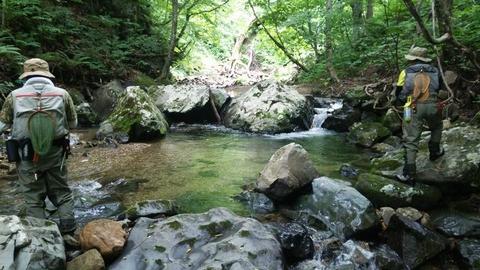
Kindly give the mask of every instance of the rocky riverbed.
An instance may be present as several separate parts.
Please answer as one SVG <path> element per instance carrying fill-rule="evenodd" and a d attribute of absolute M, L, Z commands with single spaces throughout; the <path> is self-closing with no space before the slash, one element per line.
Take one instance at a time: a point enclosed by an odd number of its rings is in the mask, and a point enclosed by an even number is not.
<path fill-rule="evenodd" d="M 78 239 L 62 239 L 54 222 L 10 215 L 0 216 L 0 267 L 23 269 L 199 269 L 476 269 L 480 266 L 480 218 L 478 190 L 480 170 L 480 131 L 474 122 L 460 120 L 444 131 L 445 157 L 430 163 L 424 141 L 419 156 L 419 184 L 411 186 L 396 182 L 392 176 L 401 169 L 402 159 L 396 114 L 374 109 L 372 99 L 361 91 L 347 93 L 342 108 L 330 107 L 335 101 L 301 96 L 292 88 L 272 83 L 262 83 L 234 99 L 230 106 L 226 98 L 215 98 L 211 89 L 193 86 L 184 91 L 200 91 L 198 102 L 175 97 L 175 86 L 154 88 L 143 92 L 139 88 L 110 90 L 111 117 L 104 117 L 101 131 L 92 136 L 89 129 L 73 142 L 74 154 L 68 161 L 77 216 L 82 227 Z M 21 203 L 12 180 L 2 180 L 0 189 L 8 209 L 2 209 L 3 214 L 14 214 Z M 222 116 L 226 115 L 232 129 L 204 124 L 216 120 L 211 114 L 215 111 Z M 322 112 L 323 126 L 339 133 L 304 124 L 318 118 L 315 113 Z M 186 119 L 193 113 L 202 125 L 174 123 L 176 119 Z M 14 180 L 14 171 L 8 164 L 0 168 Z M 173 124 L 165 138 L 163 124 Z M 256 117 L 241 112 L 254 110 Z M 158 139 L 140 142 L 134 140 L 152 138 Z M 138 112 L 134 114 L 124 113 L 126 109 Z M 291 132 L 274 136 L 270 133 Z M 426 131 L 421 138 L 429 140 Z"/>

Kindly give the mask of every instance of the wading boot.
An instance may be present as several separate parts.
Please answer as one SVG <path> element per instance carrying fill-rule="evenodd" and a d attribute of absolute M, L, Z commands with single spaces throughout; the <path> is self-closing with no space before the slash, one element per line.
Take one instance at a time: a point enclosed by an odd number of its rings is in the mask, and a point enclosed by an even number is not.
<path fill-rule="evenodd" d="M 435 143 L 429 142 L 428 146 L 429 150 L 429 159 L 432 161 L 434 161 L 444 155 L 444 150 L 440 145 L 439 143 Z"/>
<path fill-rule="evenodd" d="M 397 181 L 404 183 L 408 185 L 414 186 L 415 185 L 416 169 L 416 165 L 414 164 L 405 164 L 403 170 L 403 174 L 399 174 L 395 176 Z"/>

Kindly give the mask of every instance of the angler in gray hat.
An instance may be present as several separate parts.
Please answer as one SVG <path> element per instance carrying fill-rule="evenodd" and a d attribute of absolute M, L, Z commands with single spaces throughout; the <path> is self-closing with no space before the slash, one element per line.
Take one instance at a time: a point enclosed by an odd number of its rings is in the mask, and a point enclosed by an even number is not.
<path fill-rule="evenodd" d="M 69 142 L 67 138 L 70 128 L 76 127 L 77 119 L 74 104 L 68 92 L 63 89 L 54 86 L 52 80 L 56 77 L 50 72 L 48 63 L 41 59 L 35 58 L 27 60 L 24 64 L 24 72 L 19 78 L 26 81 L 22 87 L 13 91 L 7 96 L 0 114 L 0 130 L 4 131 L 11 127 L 11 138 L 7 143 L 7 151 L 9 155 L 9 160 L 16 163 L 21 191 L 24 197 L 27 215 L 39 218 L 46 218 L 45 209 L 45 201 L 47 197 L 57 208 L 57 214 L 59 218 L 59 228 L 62 233 L 69 233 L 75 231 L 76 225 L 73 210 L 73 202 L 72 193 L 67 183 L 67 171 L 64 163 L 69 151 Z"/>
<path fill-rule="evenodd" d="M 430 64 L 432 59 L 427 57 L 427 49 L 419 47 L 412 47 L 409 52 L 405 57 L 409 62 L 409 66 L 401 72 L 398 79 L 396 95 L 398 100 L 403 104 L 404 110 L 404 117 L 402 126 L 403 132 L 403 144 L 405 151 L 403 173 L 396 176 L 397 180 L 410 184 L 415 184 L 416 170 L 416 158 L 418 150 L 422 127 L 425 123 L 431 132 L 431 137 L 428 144 L 431 161 L 435 161 L 445 153 L 440 145 L 443 127 L 441 115 L 441 111 L 437 105 L 437 96 L 440 89 L 442 81 L 438 69 Z"/>

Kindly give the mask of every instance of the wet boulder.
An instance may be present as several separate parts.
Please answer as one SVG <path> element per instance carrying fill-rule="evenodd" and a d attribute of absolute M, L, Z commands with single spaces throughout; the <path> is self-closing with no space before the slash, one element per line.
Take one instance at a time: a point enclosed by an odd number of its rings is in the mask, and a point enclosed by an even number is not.
<path fill-rule="evenodd" d="M 355 122 L 359 122 L 361 119 L 361 111 L 345 103 L 342 108 L 333 112 L 332 114 L 328 116 L 322 124 L 322 128 L 328 129 L 329 130 L 333 130 L 337 132 L 348 132 L 350 128 Z"/>
<path fill-rule="evenodd" d="M 282 254 L 280 245 L 273 234 L 266 229 L 262 224 L 253 219 L 240 217 L 223 208 L 216 208 L 200 214 L 183 214 L 164 219 L 158 219 L 140 218 L 130 233 L 127 245 L 121 257 L 112 264 L 109 269 L 113 270 L 122 269 L 186 269 L 243 269 L 247 270 L 260 269 L 283 269 Z"/>
<path fill-rule="evenodd" d="M 430 138 L 429 132 L 422 133 L 419 152 L 417 158 L 417 181 L 439 186 L 446 187 L 450 186 L 455 188 L 447 188 L 446 191 L 453 190 L 458 193 L 461 188 L 474 188 L 480 185 L 480 154 L 480 129 L 470 126 L 458 126 L 453 128 L 443 131 L 442 140 L 442 145 L 445 151 L 445 155 L 437 160 L 433 162 L 429 160 L 429 154 L 427 145 Z M 372 160 L 372 167 L 380 174 L 393 178 L 395 174 L 401 173 L 403 166 L 403 149 L 397 149 L 387 153 L 383 156 Z"/>
<path fill-rule="evenodd" d="M 347 137 L 348 141 L 357 145 L 364 147 L 372 147 L 374 144 L 382 141 L 391 135 L 390 131 L 380 123 L 376 122 L 364 122 L 360 123 L 353 125 Z"/>
<path fill-rule="evenodd" d="M 91 249 L 77 257 L 67 263 L 67 270 L 104 270 L 105 268 L 105 263 L 101 255 L 97 250 L 98 249 Z"/>
<path fill-rule="evenodd" d="M 169 85 L 167 86 L 158 86 L 155 91 L 156 100 L 155 103 L 158 108 L 173 122 L 185 122 L 189 123 L 206 122 L 211 122 L 216 121 L 214 112 L 211 106 L 210 99 L 214 102 L 216 109 L 220 110 L 227 101 L 231 99 L 224 89 L 211 89 L 206 85 Z"/>
<path fill-rule="evenodd" d="M 480 269 L 480 240 L 478 239 L 464 239 L 460 241 L 458 245 L 458 249 L 464 263 L 468 265 L 470 269 Z"/>
<path fill-rule="evenodd" d="M 314 244 L 307 229 L 303 226 L 297 223 L 288 223 L 284 224 L 280 224 L 273 229 L 279 241 L 282 248 L 283 253 L 287 261 L 290 263 L 301 261 L 307 259 L 312 259 L 314 252 Z"/>
<path fill-rule="evenodd" d="M 274 133 L 290 132 L 296 130 L 305 130 L 310 128 L 314 113 L 312 104 L 306 98 L 300 94 L 293 88 L 289 86 L 270 81 L 265 81 L 257 84 L 249 90 L 233 100 L 225 115 L 224 122 L 226 126 L 231 128 L 251 132 L 276 134 Z"/>
<path fill-rule="evenodd" d="M 61 269 L 65 268 L 65 248 L 63 239 L 56 224 L 51 221 L 30 217 L 20 218 L 16 216 L 0 216 L 0 269 L 25 269 L 38 270 L 53 269 Z"/>
<path fill-rule="evenodd" d="M 257 191 L 264 193 L 275 201 L 282 201 L 297 193 L 312 182 L 312 180 L 319 176 L 319 174 L 315 168 L 306 151 L 301 145 L 295 143 L 291 143 L 282 147 L 273 154 L 268 163 L 260 173 L 256 183 L 256 187 Z"/>
<path fill-rule="evenodd" d="M 424 184 L 418 183 L 414 186 L 408 185 L 395 180 L 372 174 L 361 174 L 355 184 L 355 188 L 378 207 L 389 206 L 394 208 L 401 207 L 410 206 L 423 209 L 435 206 L 441 198 L 442 194 L 438 188 Z"/>
<path fill-rule="evenodd" d="M 313 184 L 313 194 L 305 195 L 300 198 L 295 207 L 297 210 L 306 211 L 310 215 L 323 223 L 338 237 L 343 239 L 348 238 L 357 233 L 368 230 L 378 224 L 378 218 L 372 203 L 355 189 L 348 185 L 347 183 L 340 180 L 336 180 L 325 177 L 314 179 Z"/>
<path fill-rule="evenodd" d="M 98 116 L 101 121 L 105 120 L 111 113 L 118 102 L 119 98 L 125 93 L 125 89 L 119 80 L 114 80 L 96 90 L 93 95 L 93 101 L 91 106 Z"/>
<path fill-rule="evenodd" d="M 98 122 L 98 117 L 97 115 L 92 108 L 89 103 L 84 102 L 76 106 L 76 110 L 78 121 L 78 125 L 81 127 L 90 127 L 97 124 Z"/>
<path fill-rule="evenodd" d="M 106 219 L 100 219 L 89 222 L 82 230 L 79 237 L 81 248 L 85 251 L 94 248 L 98 250 L 104 259 L 110 261 L 116 258 L 122 251 L 126 241 L 127 234 L 123 228 L 121 223 Z"/>
<path fill-rule="evenodd" d="M 446 235 L 454 237 L 480 237 L 480 214 L 463 211 L 452 209 L 447 209 L 445 210 L 440 210 L 434 211 L 431 215 L 431 222 L 434 227 L 439 231 Z"/>
<path fill-rule="evenodd" d="M 104 122 L 102 122 L 100 128 L 97 132 L 97 138 L 102 139 L 115 133 L 127 133 L 132 140 L 143 140 L 157 138 L 165 135 L 169 127 L 167 122 L 164 117 L 163 113 L 157 108 L 146 92 L 139 87 L 128 87 L 124 95 L 121 96 L 114 110 Z"/>
<path fill-rule="evenodd" d="M 446 249 L 446 239 L 437 233 L 408 218 L 403 217 L 395 214 L 391 219 L 387 231 L 385 231 L 385 236 L 387 240 L 387 244 L 402 258 L 406 266 L 410 269 L 412 269 L 420 265 L 434 257 Z"/>
<path fill-rule="evenodd" d="M 138 202 L 128 209 L 126 214 L 128 219 L 134 220 L 140 217 L 149 217 L 153 218 L 161 216 L 169 216 L 173 215 L 177 213 L 177 207 L 174 201 L 168 200 L 145 200 L 147 201 Z"/>

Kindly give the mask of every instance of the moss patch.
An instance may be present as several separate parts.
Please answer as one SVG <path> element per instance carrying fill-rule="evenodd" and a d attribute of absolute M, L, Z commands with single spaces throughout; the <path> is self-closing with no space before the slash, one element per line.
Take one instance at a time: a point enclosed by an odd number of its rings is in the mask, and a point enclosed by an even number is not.
<path fill-rule="evenodd" d="M 155 248 L 156 251 L 162 253 L 166 251 L 166 248 L 162 246 L 156 245 Z"/>
<path fill-rule="evenodd" d="M 230 229 L 233 225 L 230 221 L 222 221 L 218 223 L 214 222 L 213 222 L 209 224 L 199 226 L 199 229 L 207 231 L 211 237 L 214 237 L 220 234 L 221 234 L 226 230 Z"/>
<path fill-rule="evenodd" d="M 180 222 L 176 221 L 173 221 L 168 223 L 165 225 L 170 226 L 168 227 L 174 230 L 180 230 L 178 229 L 182 228 L 182 224 Z"/>

